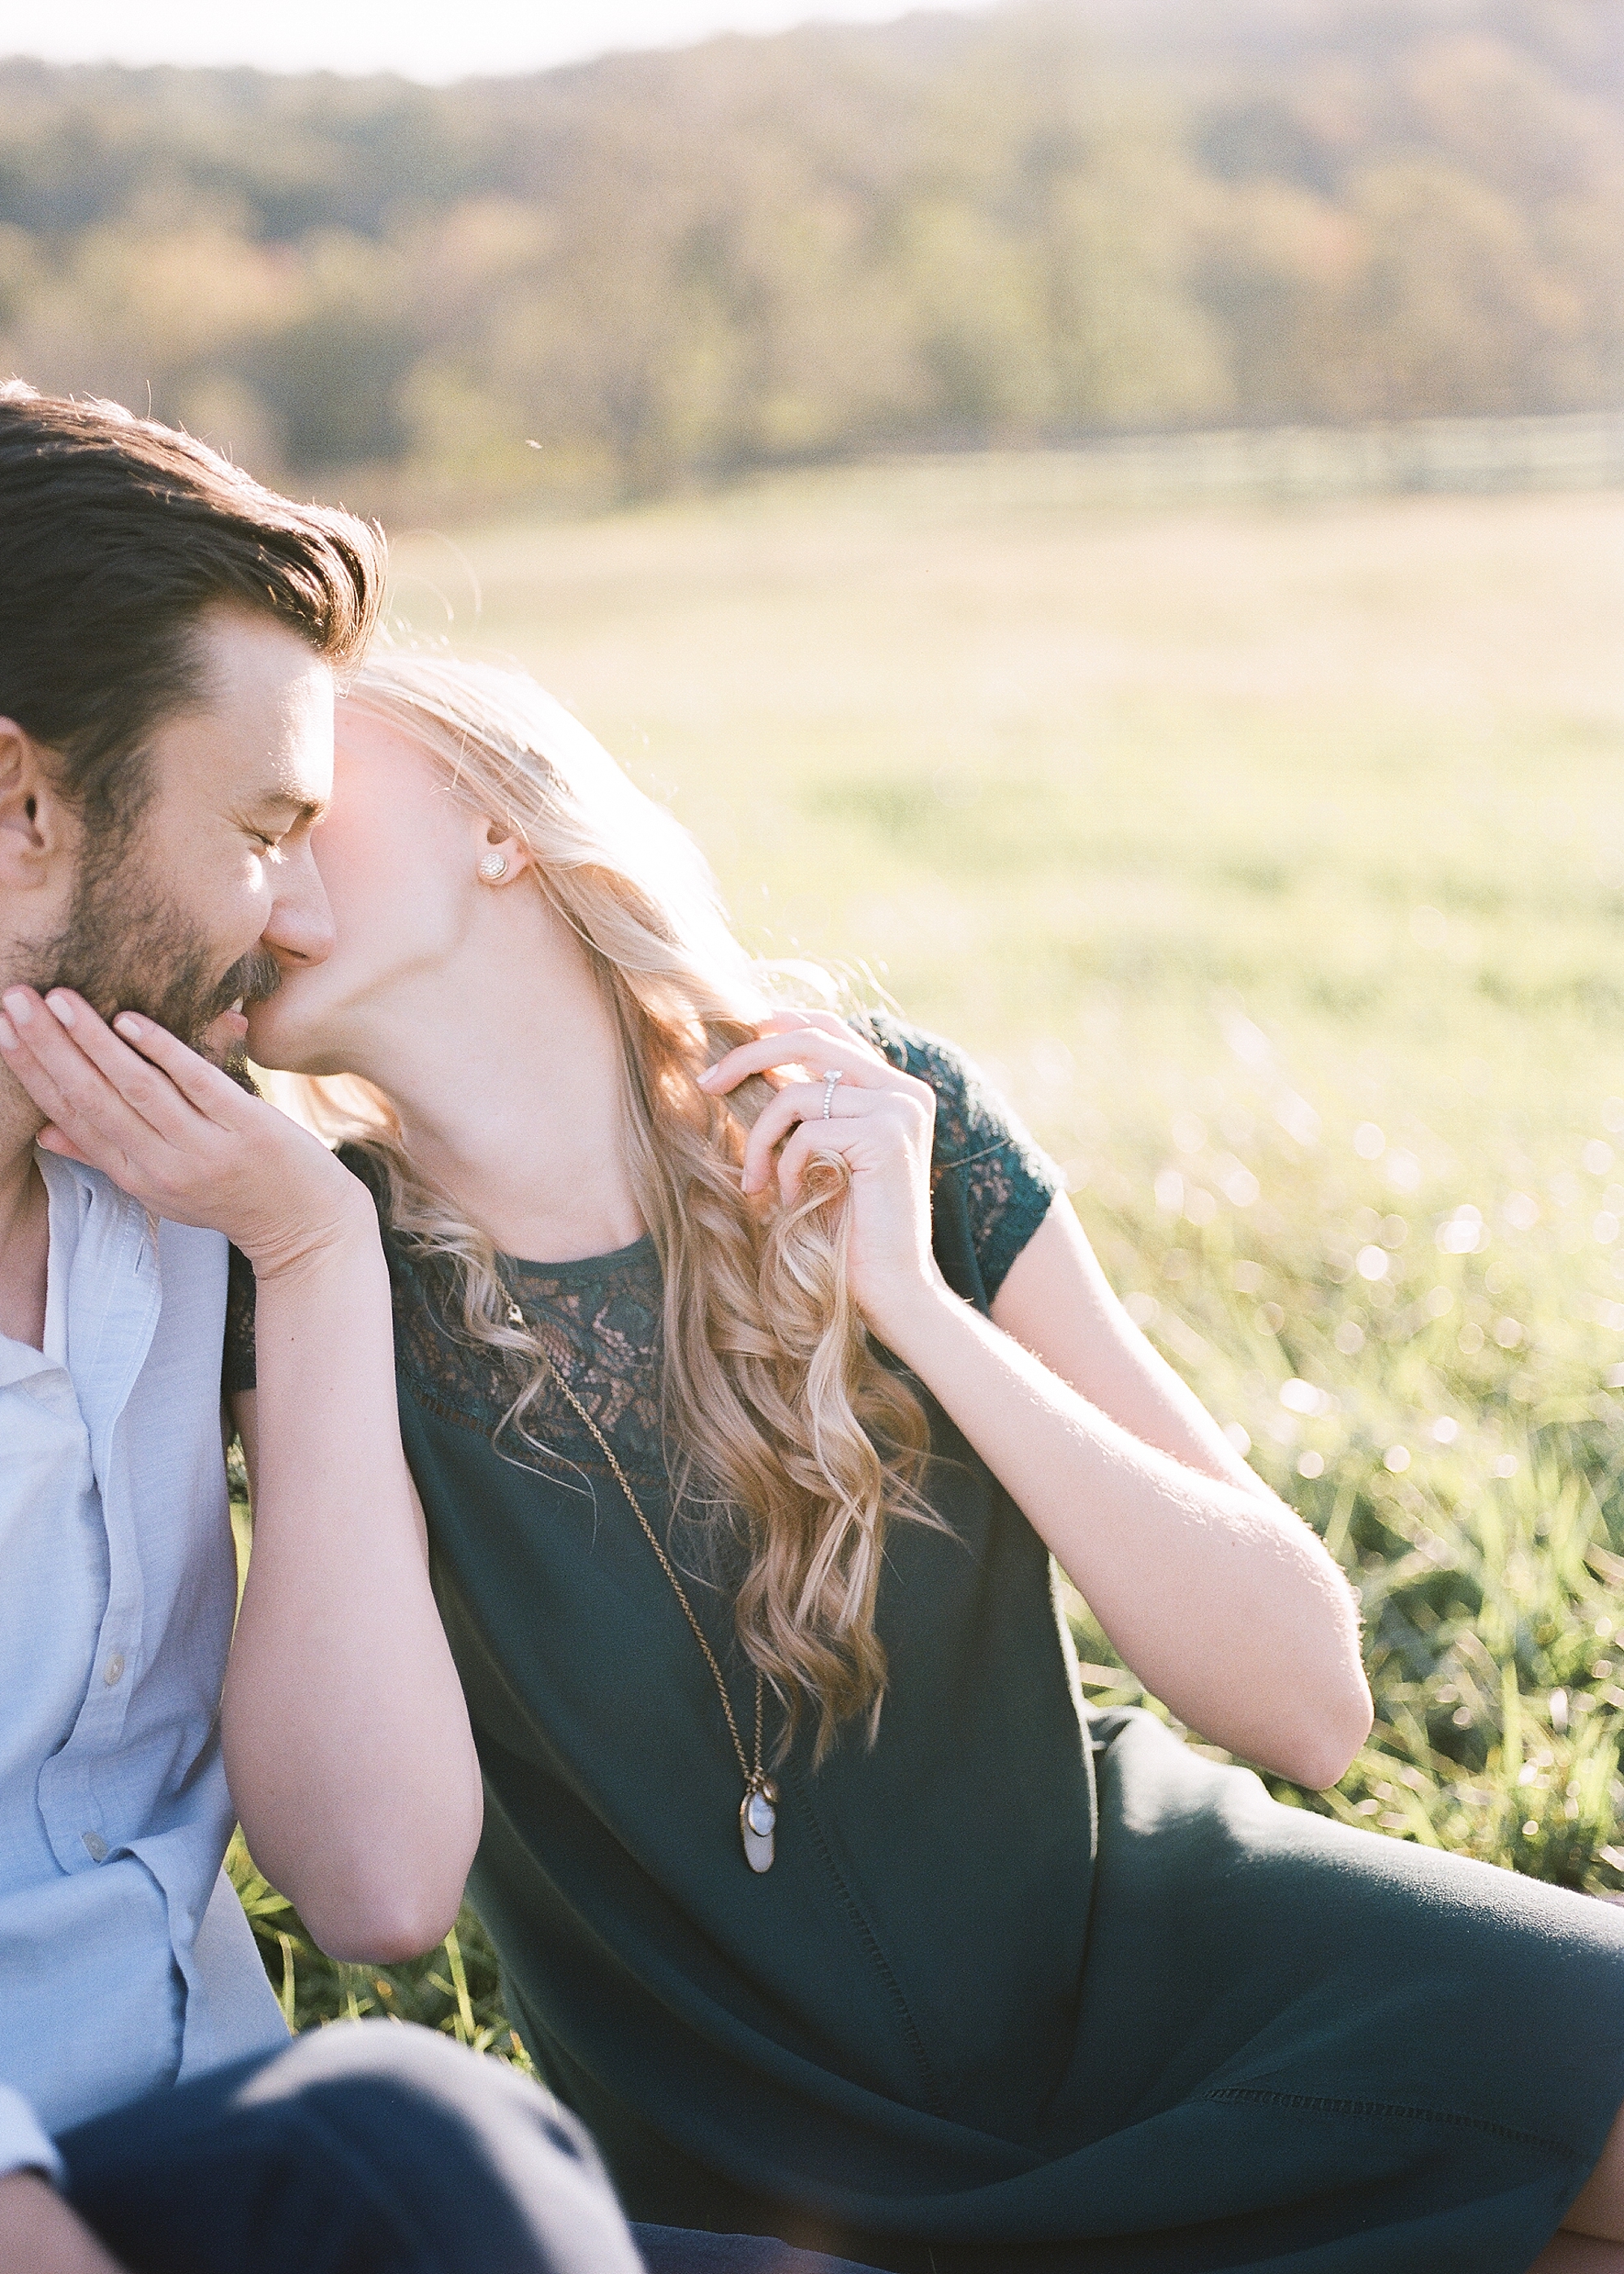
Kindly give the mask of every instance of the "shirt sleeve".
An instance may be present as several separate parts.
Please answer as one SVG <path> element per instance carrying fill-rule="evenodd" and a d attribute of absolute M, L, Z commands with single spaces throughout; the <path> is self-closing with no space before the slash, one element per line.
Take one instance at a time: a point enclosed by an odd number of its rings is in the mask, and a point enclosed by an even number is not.
<path fill-rule="evenodd" d="M 231 1395 L 254 1390 L 257 1382 L 255 1330 L 256 1286 L 252 1265 L 233 1245 L 229 1252 L 229 1275 L 222 1382 L 222 1393 L 228 1399 Z"/>
<path fill-rule="evenodd" d="M 64 2177 L 64 2167 L 56 2149 L 37 2119 L 28 2102 L 15 2090 L 0 2082 L 0 2177 L 21 2170 L 38 2170 L 58 2186 Z"/>
<path fill-rule="evenodd" d="M 1065 1181 L 1060 1170 L 1041 1148 L 969 1059 L 957 1047 L 881 1012 L 866 1017 L 867 1034 L 894 1065 L 929 1082 L 937 1096 L 932 1182 L 951 1178 L 960 1183 L 975 1260 L 989 1305 L 1017 1258 L 1046 1216 Z"/>

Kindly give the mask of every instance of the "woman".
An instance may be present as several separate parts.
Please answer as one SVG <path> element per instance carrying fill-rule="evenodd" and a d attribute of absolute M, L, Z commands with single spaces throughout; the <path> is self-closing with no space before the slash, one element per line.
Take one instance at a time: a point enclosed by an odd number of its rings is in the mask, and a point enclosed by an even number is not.
<path fill-rule="evenodd" d="M 1252 1775 L 1197 1757 L 1146 1713 L 1080 1715 L 1050 1583 L 1052 1555 L 1146 1686 L 1206 1737 L 1306 1785 L 1335 1781 L 1370 1725 L 1351 1598 L 1314 1538 L 1247 1470 L 1115 1306 L 1048 1165 L 949 1050 L 897 1021 L 782 1007 L 726 931 L 694 847 L 566 715 L 524 681 L 436 659 L 394 658 L 366 670 L 344 708 L 335 809 L 317 843 L 338 944 L 252 1012 L 253 1057 L 307 1077 L 306 1101 L 378 1200 L 393 1280 L 402 1434 L 428 1518 L 437 1590 L 485 1772 L 485 1826 L 470 1890 L 502 1957 L 512 2016 L 541 2070 L 594 2129 L 634 2220 L 781 2236 L 901 2274 L 1265 2268 L 1342 2274 L 1527 2268 L 1566 2217 L 1589 2235 L 1624 2240 L 1624 2157 L 1610 2132 L 1624 2089 L 1624 1921 L 1605 1906 L 1274 1805 Z M 1624 2251 L 1568 2236 L 1538 2263 L 1624 2269 Z M 236 1383 L 252 1372 L 251 1288 L 239 1287 Z"/>

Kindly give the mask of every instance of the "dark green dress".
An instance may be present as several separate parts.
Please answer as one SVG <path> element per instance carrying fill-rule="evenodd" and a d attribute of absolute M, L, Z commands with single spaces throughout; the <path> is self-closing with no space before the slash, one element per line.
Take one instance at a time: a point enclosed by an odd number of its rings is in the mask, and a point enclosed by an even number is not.
<path fill-rule="evenodd" d="M 592 2127 L 634 2220 L 781 2235 L 902 2274 L 1094 2273 L 1515 2274 L 1536 2256 L 1596 2159 L 1624 2092 L 1624 1916 L 1598 1902 L 1272 1803 L 1254 1776 L 1197 1757 L 1146 1713 L 1081 1710 L 1043 1546 L 982 1463 L 934 1404 L 929 1496 L 951 1529 L 892 1528 L 878 1613 L 891 1676 L 875 1749 L 852 1733 L 816 1773 L 802 1741 L 783 1766 L 776 1864 L 759 1878 L 747 1868 L 737 1832 L 741 1782 L 711 1677 L 655 1555 L 590 1438 L 556 1397 L 532 1423 L 555 1457 L 492 1436 L 515 1385 L 449 1334 L 435 1275 L 386 1234 L 395 1291 L 402 1433 L 430 1524 L 435 1584 L 485 1772 L 486 1822 L 470 1891 L 501 1956 L 511 2017 L 547 2081 Z M 882 1020 L 883 1045 L 936 1087 L 936 1246 L 949 1282 L 982 1308 L 1049 1205 L 1057 1179 L 949 1049 Z M 659 1272 L 646 1240 L 601 1260 L 510 1266 L 528 1311 L 550 1310 L 570 1344 L 574 1386 L 609 1439 L 656 1527 L 671 1527 L 658 1430 Z M 724 1582 L 688 1585 L 748 1733 L 753 1687 L 733 1634 Z M 703 1571 L 705 1545 L 679 1520 L 668 1538 L 680 1567 Z"/>

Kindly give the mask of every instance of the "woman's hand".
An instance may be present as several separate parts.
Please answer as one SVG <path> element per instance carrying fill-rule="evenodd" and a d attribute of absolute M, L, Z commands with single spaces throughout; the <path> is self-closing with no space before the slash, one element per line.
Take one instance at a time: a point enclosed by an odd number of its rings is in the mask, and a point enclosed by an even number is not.
<path fill-rule="evenodd" d="M 222 1693 L 222 1731 L 228 1781 L 252 1854 L 327 1951 L 343 1958 L 394 1962 L 433 1945 L 454 1920 L 481 1826 L 482 1789 L 467 1711 L 430 1587 L 426 1547 L 400 1442 L 388 1280 L 374 1209 L 365 1187 L 312 1136 L 146 1018 L 119 1013 L 109 1028 L 77 994 L 9 989 L 0 1002 L 0 1055 L 49 1120 L 41 1143 L 104 1172 L 158 1216 L 228 1233 L 254 1263 L 258 1286 L 256 1411 L 244 1433 L 254 1514 L 254 1546 Z"/>
<path fill-rule="evenodd" d="M 247 1254 L 260 1276 L 274 1275 L 372 1224 L 372 1210 L 362 1189 L 320 1142 L 285 1115 L 240 1087 L 148 1018 L 120 1013 L 110 1028 L 80 996 L 56 989 L 45 999 L 26 987 L 6 990 L 0 1028 L 2 1058 L 49 1120 L 38 1141 L 44 1148 L 98 1168 L 158 1216 L 223 1231 Z"/>
<path fill-rule="evenodd" d="M 844 1160 L 850 1174 L 849 1276 L 852 1293 L 869 1327 L 888 1344 L 921 1299 L 935 1303 L 944 1291 L 931 1248 L 930 1172 L 936 1096 L 927 1083 L 897 1069 L 832 1013 L 796 1011 L 763 1020 L 759 1040 L 734 1048 L 698 1079 L 702 1088 L 721 1097 L 751 1075 L 765 1075 L 778 1091 L 748 1133 L 741 1176 L 746 1194 L 762 1192 L 775 1177 L 786 1206 L 797 1200 L 808 1163 L 831 1156 Z"/>

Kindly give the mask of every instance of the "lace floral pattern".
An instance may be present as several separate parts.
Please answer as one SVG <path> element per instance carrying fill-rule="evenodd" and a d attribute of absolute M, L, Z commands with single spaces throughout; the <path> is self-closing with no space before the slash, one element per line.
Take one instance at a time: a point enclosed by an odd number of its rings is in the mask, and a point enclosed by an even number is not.
<path fill-rule="evenodd" d="M 616 1254 L 552 1265 L 507 1259 L 504 1267 L 515 1298 L 633 1480 L 663 1490 L 666 1473 L 661 1435 L 662 1284 L 654 1244 L 647 1237 Z M 988 1301 L 1045 1216 L 1061 1183 L 1058 1173 L 955 1048 L 884 1013 L 872 1013 L 861 1028 L 893 1064 L 929 1082 L 937 1098 L 932 1186 L 960 1179 L 977 1264 Z M 488 1435 L 497 1430 L 528 1378 L 523 1359 L 470 1344 L 455 1330 L 455 1286 L 446 1266 L 417 1254 L 385 1229 L 395 1314 L 397 1366 L 409 1393 L 441 1417 Z M 521 1436 L 510 1424 L 501 1441 L 515 1457 L 535 1459 L 538 1445 L 562 1473 L 600 1474 L 602 1457 L 553 1381 L 543 1378 L 525 1410 Z M 253 1287 L 251 1269 L 234 1250 L 228 1307 L 225 1385 L 229 1392 L 253 1383 Z M 365 1152 L 350 1147 L 340 1156 L 379 1197 L 378 1175 Z"/>
<path fill-rule="evenodd" d="M 227 1397 L 253 1389 L 256 1379 L 255 1323 L 255 1284 L 252 1265 L 234 1246 L 229 1248 L 228 1287 L 222 1361 L 222 1397 Z"/>
<path fill-rule="evenodd" d="M 667 1477 L 660 1423 L 662 1353 L 662 1278 L 652 1241 L 645 1238 L 622 1252 L 582 1262 L 550 1265 L 504 1259 L 504 1276 L 524 1317 L 634 1481 L 664 1491 Z M 501 1428 L 500 1445 L 515 1457 L 598 1473 L 603 1460 L 551 1374 L 542 1374 L 518 1419 L 502 1429 L 503 1419 L 530 1379 L 524 1353 L 506 1353 L 469 1343 L 455 1330 L 455 1293 L 449 1273 L 434 1260 L 414 1257 L 396 1239 L 388 1239 L 395 1310 L 397 1369 L 410 1393 L 436 1413 L 490 1435 Z"/>

